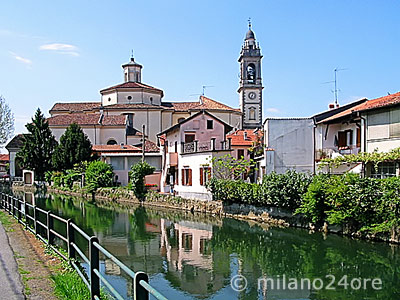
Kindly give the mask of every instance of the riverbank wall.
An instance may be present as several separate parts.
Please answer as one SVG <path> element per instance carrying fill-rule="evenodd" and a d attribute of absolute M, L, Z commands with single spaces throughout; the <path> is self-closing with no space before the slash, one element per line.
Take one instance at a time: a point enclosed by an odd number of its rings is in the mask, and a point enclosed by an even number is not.
<path fill-rule="evenodd" d="M 187 199 L 169 194 L 163 194 L 152 191 L 149 191 L 145 201 L 141 202 L 135 196 L 132 191 L 120 188 L 99 188 L 94 195 L 87 193 L 82 190 L 76 191 L 68 191 L 51 187 L 47 187 L 47 192 L 82 197 L 89 200 L 99 200 L 103 202 L 109 202 L 125 204 L 132 204 L 165 209 L 178 210 L 207 214 L 249 221 L 260 224 L 285 227 L 294 227 L 307 229 L 311 231 L 322 231 L 326 233 L 334 233 L 350 237 L 391 243 L 400 244 L 400 228 L 393 228 L 390 234 L 384 234 L 364 235 L 359 232 L 353 232 L 348 228 L 344 228 L 340 226 L 330 226 L 326 223 L 320 228 L 316 228 L 311 224 L 301 215 L 295 215 L 289 210 L 276 207 L 263 207 L 246 204 L 228 204 L 221 201 L 210 201 L 191 199 Z M 13 190 L 34 192 L 34 187 L 14 186 Z"/>

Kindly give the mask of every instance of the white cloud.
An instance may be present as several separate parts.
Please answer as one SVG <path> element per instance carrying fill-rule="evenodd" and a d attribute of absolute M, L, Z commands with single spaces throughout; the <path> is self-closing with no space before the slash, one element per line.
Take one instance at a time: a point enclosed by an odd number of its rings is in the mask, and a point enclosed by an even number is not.
<path fill-rule="evenodd" d="M 17 60 L 29 66 L 32 64 L 32 61 L 29 59 L 22 57 L 15 53 L 10 51 L 9 53 Z"/>
<path fill-rule="evenodd" d="M 280 113 L 280 110 L 276 108 L 270 107 L 271 108 L 267 108 L 266 111 L 272 113 Z"/>
<path fill-rule="evenodd" d="M 60 54 L 62 54 L 74 56 L 79 56 L 78 49 L 79 48 L 73 45 L 58 43 L 54 43 L 52 44 L 45 44 L 40 46 L 39 49 L 41 50 L 50 51 L 54 51 Z"/>

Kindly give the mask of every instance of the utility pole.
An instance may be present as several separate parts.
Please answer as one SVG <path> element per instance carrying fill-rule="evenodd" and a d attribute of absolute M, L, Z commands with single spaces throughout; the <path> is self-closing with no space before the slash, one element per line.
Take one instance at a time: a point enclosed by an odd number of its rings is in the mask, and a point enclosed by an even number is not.
<path fill-rule="evenodd" d="M 146 161 L 145 160 L 145 140 L 146 142 L 145 138 L 146 140 L 145 135 L 145 126 L 143 123 L 142 128 L 142 132 L 143 136 L 142 141 L 142 162 Z"/>

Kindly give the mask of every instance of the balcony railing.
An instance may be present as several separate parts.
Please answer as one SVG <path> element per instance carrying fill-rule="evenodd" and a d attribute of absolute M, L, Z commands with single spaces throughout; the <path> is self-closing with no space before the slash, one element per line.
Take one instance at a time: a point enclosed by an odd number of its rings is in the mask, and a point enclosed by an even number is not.
<path fill-rule="evenodd" d="M 326 148 L 320 149 L 316 151 L 316 160 L 320 160 L 326 158 L 332 158 L 339 154 L 341 155 L 358 154 L 360 151 L 360 147 L 355 145 L 351 145 L 353 146 L 338 147 Z"/>
<path fill-rule="evenodd" d="M 211 139 L 211 141 L 195 141 L 187 143 L 182 143 L 182 154 L 196 153 L 203 152 L 216 151 L 231 150 L 231 144 L 230 140 L 226 141 L 222 141 L 218 143 L 215 139 Z"/>

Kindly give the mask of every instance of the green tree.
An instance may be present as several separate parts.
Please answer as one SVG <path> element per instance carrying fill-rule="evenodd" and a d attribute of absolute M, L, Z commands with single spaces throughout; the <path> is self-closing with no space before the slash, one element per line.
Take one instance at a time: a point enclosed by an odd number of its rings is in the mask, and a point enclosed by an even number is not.
<path fill-rule="evenodd" d="M 100 161 L 92 161 L 88 166 L 86 170 L 86 177 L 85 181 L 89 191 L 94 192 L 97 188 L 102 187 L 108 187 L 113 186 L 113 178 L 114 176 L 112 167 L 108 164 L 104 162 Z"/>
<path fill-rule="evenodd" d="M 14 130 L 14 118 L 12 113 L 8 105 L 5 101 L 5 100 L 1 95 L 0 98 L 0 144 L 4 144 L 12 135 Z"/>
<path fill-rule="evenodd" d="M 218 179 L 231 179 L 236 180 L 241 179 L 243 175 L 248 174 L 255 165 L 254 161 L 252 159 L 248 160 L 243 158 L 237 159 L 229 154 L 219 157 L 213 157 L 211 161 L 212 165 L 213 172 L 213 176 Z"/>
<path fill-rule="evenodd" d="M 132 165 L 130 173 L 129 171 L 130 182 L 133 190 L 136 197 L 141 201 L 143 201 L 146 194 L 146 190 L 144 182 L 144 177 L 153 173 L 155 169 L 154 167 L 149 165 L 146 161 L 144 161 L 133 165 Z"/>
<path fill-rule="evenodd" d="M 73 168 L 74 164 L 90 160 L 92 155 L 92 145 L 89 139 L 80 126 L 74 123 L 69 126 L 61 137 L 59 144 L 56 149 L 53 156 L 52 160 L 54 168 L 58 170 L 65 170 Z"/>
<path fill-rule="evenodd" d="M 22 149 L 18 152 L 17 157 L 21 160 L 23 168 L 31 170 L 35 172 L 35 178 L 38 180 L 44 180 L 45 172 L 52 169 L 52 156 L 57 145 L 57 142 L 50 129 L 47 121 L 39 108 L 38 108 L 31 123 L 26 124 L 26 127 L 29 133 L 24 135 Z"/>

